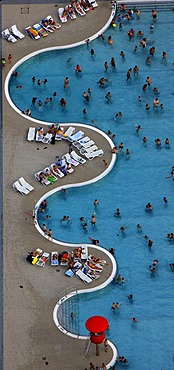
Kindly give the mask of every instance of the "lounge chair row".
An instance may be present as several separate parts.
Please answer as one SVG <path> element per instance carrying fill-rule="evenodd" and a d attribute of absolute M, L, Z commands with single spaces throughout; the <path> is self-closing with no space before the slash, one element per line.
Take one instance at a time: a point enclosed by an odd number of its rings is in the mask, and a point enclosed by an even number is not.
<path fill-rule="evenodd" d="M 58 265 L 58 253 L 57 251 L 51 252 L 51 259 L 50 256 L 50 253 L 45 252 L 44 253 L 42 249 L 38 248 L 33 251 L 27 254 L 26 260 L 32 264 L 32 265 L 36 265 L 42 267 L 44 267 L 47 261 L 50 259 L 52 267 L 53 266 Z"/>
<path fill-rule="evenodd" d="M 64 131 L 63 127 L 59 127 L 56 125 L 52 125 L 50 129 L 54 126 L 54 130 L 52 131 L 55 133 L 50 135 L 50 130 L 45 134 L 43 127 L 39 127 L 36 131 L 35 127 L 31 127 L 28 129 L 27 138 L 28 141 L 34 141 L 41 142 L 49 144 L 50 143 L 53 136 L 55 136 L 55 140 L 58 141 L 58 140 L 67 139 L 69 135 L 73 135 L 75 132 L 75 128 L 73 127 L 69 127 L 64 133 Z"/>
<path fill-rule="evenodd" d="M 83 16 L 85 15 L 87 11 L 92 10 L 99 5 L 97 3 L 95 0 L 77 0 L 72 3 L 72 5 L 66 5 L 63 9 L 63 7 L 58 8 L 58 16 L 62 23 L 66 23 L 68 20 L 69 19 L 73 20 L 76 19 L 76 12 L 77 14 L 78 15 Z"/>
<path fill-rule="evenodd" d="M 70 253 L 66 251 L 61 252 L 63 253 L 58 253 L 58 251 L 54 251 L 50 253 L 45 252 L 44 253 L 42 249 L 38 248 L 27 254 L 26 260 L 32 264 L 32 265 L 36 265 L 42 267 L 44 267 L 50 257 L 50 262 L 51 266 L 58 266 L 59 264 L 62 266 L 67 266 L 69 265 L 70 257 Z M 102 266 L 98 264 L 92 263 L 92 269 L 91 267 L 88 262 L 88 260 L 84 265 L 83 267 L 81 260 L 82 259 L 74 259 L 74 262 L 72 266 L 65 271 L 65 275 L 69 277 L 75 276 L 79 278 L 85 283 L 90 283 L 94 280 L 99 278 L 100 274 L 103 270 L 103 266 Z"/>
<path fill-rule="evenodd" d="M 103 150 L 98 148 L 94 141 L 89 138 L 91 137 L 86 136 L 79 140 L 73 142 L 73 144 L 80 152 L 80 154 L 84 155 L 86 158 L 90 160 L 96 157 L 101 156 L 104 154 Z"/>
<path fill-rule="evenodd" d="M 36 40 L 40 38 L 41 36 L 44 37 L 45 37 L 49 35 L 49 33 L 53 33 L 53 32 L 61 27 L 62 26 L 58 23 L 49 15 L 50 16 L 48 16 L 40 21 L 40 22 L 33 25 L 33 27 L 31 26 L 25 28 L 25 32 L 33 39 Z"/>
<path fill-rule="evenodd" d="M 69 152 L 62 157 L 62 159 L 57 160 L 57 162 L 52 164 L 48 167 L 47 167 L 42 171 L 37 172 L 34 176 L 36 180 L 40 182 L 43 185 L 47 185 L 45 186 L 52 184 L 56 181 L 57 181 L 59 177 L 63 177 L 68 174 L 70 174 L 74 172 L 74 168 L 71 166 L 75 166 L 75 167 L 81 163 L 79 162 L 78 162 L 69 155 Z M 83 158 L 81 158 L 82 160 L 83 162 Z"/>
<path fill-rule="evenodd" d="M 35 134 L 35 129 L 34 127 L 30 127 L 28 132 L 27 139 L 29 141 L 35 140 L 35 136 L 37 142 L 42 142 L 46 144 L 49 144 L 54 136 L 55 136 L 55 140 L 59 140 L 66 139 L 73 144 L 73 146 L 80 150 L 80 154 L 84 155 L 87 159 L 92 160 L 93 158 L 102 156 L 104 153 L 102 149 L 98 149 L 98 148 L 93 140 L 91 140 L 89 136 L 84 137 L 84 132 L 81 130 L 75 133 L 75 129 L 74 127 L 70 127 L 64 132 L 63 133 L 63 128 L 59 127 L 60 128 L 55 129 L 54 135 L 49 132 L 45 135 L 43 127 L 38 128 L 36 133 Z M 73 150 L 73 153 L 71 153 L 71 157 L 78 162 L 83 163 L 85 163 L 85 159 L 84 161 L 79 155 L 77 160 L 77 155 Z M 75 154 L 75 159 L 74 157 Z"/>
<path fill-rule="evenodd" d="M 23 177 L 19 178 L 19 180 L 14 182 L 12 186 L 14 190 L 19 192 L 22 194 L 20 195 L 25 195 L 29 194 L 33 189 L 34 191 L 34 187 L 32 186 L 28 183 L 27 183 Z"/>
<path fill-rule="evenodd" d="M 5 30 L 1 32 L 3 38 L 4 38 L 8 41 L 13 43 L 17 41 L 18 40 L 22 39 L 26 36 L 24 35 L 18 30 L 16 25 L 14 25 L 9 28 L 10 29 L 5 29 Z"/>

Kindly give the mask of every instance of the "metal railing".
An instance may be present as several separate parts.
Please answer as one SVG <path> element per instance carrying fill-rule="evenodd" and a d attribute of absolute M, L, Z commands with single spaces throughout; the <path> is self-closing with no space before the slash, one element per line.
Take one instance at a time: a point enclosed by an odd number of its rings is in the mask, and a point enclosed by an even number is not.
<path fill-rule="evenodd" d="M 76 335 L 78 336 L 80 335 L 79 322 L 79 295 L 77 292 L 77 286 L 75 285 L 68 288 L 62 292 L 61 293 L 58 298 L 58 301 L 61 302 L 61 303 L 57 312 L 57 316 L 59 323 L 66 331 Z M 72 293 L 76 292 L 76 294 L 71 297 L 67 299 L 67 297 Z"/>
<path fill-rule="evenodd" d="M 137 0 L 132 1 L 130 0 L 127 0 L 123 1 L 117 1 L 117 10 L 119 13 L 120 6 L 123 2 L 125 4 L 127 9 L 134 9 L 134 7 L 143 11 L 148 11 L 154 9 L 159 10 L 157 11 L 173 10 L 174 8 L 174 1 L 172 0 L 162 0 L 164 1 L 157 0 L 159 1 L 151 0 L 145 0 L 147 1 L 140 0 L 135 1 Z M 106 0 L 104 1 L 109 1 L 107 0 Z"/>

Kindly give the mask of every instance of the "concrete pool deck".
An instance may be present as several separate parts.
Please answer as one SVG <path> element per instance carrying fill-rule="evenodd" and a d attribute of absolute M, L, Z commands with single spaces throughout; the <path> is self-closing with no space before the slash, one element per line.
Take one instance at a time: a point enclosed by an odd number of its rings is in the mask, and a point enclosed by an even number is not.
<path fill-rule="evenodd" d="M 33 174 L 37 171 L 52 163 L 56 155 L 62 156 L 67 150 L 67 142 L 63 141 L 54 146 L 48 146 L 47 150 L 43 150 L 45 146 L 40 143 L 26 141 L 28 127 L 32 125 L 24 117 L 19 115 L 11 108 L 3 94 L 2 98 L 3 108 L 2 116 L 3 130 L 3 207 L 4 211 L 3 222 L 3 243 L 4 249 L 3 258 L 4 288 L 4 361 L 3 366 L 4 370 L 35 370 L 48 368 L 53 370 L 63 368 L 64 370 L 89 368 L 90 360 L 96 365 L 101 366 L 102 362 L 109 363 L 112 357 L 111 348 L 106 354 L 102 345 L 99 358 L 95 356 L 95 347 L 91 347 L 88 358 L 84 358 L 85 342 L 68 337 L 57 330 L 52 317 L 54 307 L 61 292 L 70 286 L 76 284 L 78 289 L 86 288 L 80 280 L 70 281 L 64 274 L 65 268 L 60 268 L 60 272 L 56 272 L 49 264 L 43 269 L 32 266 L 25 261 L 27 253 L 38 246 L 46 251 L 50 252 L 56 248 L 50 241 L 46 240 L 38 233 L 33 224 L 31 213 L 35 203 L 48 190 L 34 180 Z M 12 65 L 7 64 L 2 73 L 2 82 L 3 86 L 7 74 L 13 64 L 17 63 L 24 56 L 34 51 L 48 47 L 73 43 L 86 39 L 103 28 L 111 14 L 111 2 L 99 2 L 99 6 L 93 12 L 89 12 L 85 17 L 79 17 L 73 22 L 63 23 L 61 29 L 45 38 L 35 41 L 26 36 L 24 39 L 12 44 L 2 39 L 2 56 L 7 58 L 10 52 L 13 57 Z M 10 4 L 4 1 L 1 3 L 2 17 L 2 30 L 9 28 L 12 24 L 16 24 L 19 30 L 24 33 L 25 27 L 34 24 L 50 13 L 57 22 L 57 8 L 55 3 L 43 4 L 30 4 L 26 1 Z M 73 176 L 67 176 L 66 179 L 60 180 L 62 187 L 68 183 L 86 181 L 101 174 L 104 169 L 103 158 L 109 163 L 112 157 L 111 148 L 107 140 L 95 131 L 92 137 L 104 151 L 104 157 L 89 161 L 84 167 L 80 166 Z M 19 193 L 15 193 L 12 189 L 12 183 L 22 176 L 36 189 L 26 197 L 22 197 Z M 108 258 L 107 265 L 100 279 L 100 285 L 104 282 L 111 272 L 112 267 Z M 85 135 L 91 135 L 91 131 L 85 127 Z M 106 255 L 100 251 L 100 257 L 106 260 Z M 61 252 L 65 248 L 61 246 L 57 249 Z M 97 285 L 98 281 L 92 283 L 91 287 Z M 95 253 L 92 248 L 91 253 Z"/>

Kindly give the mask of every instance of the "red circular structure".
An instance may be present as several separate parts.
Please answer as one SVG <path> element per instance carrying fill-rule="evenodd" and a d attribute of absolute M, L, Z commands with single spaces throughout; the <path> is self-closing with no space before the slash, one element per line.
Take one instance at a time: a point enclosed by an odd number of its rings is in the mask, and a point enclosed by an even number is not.
<path fill-rule="evenodd" d="M 108 324 L 108 320 L 101 316 L 92 316 L 86 321 L 85 325 L 87 329 L 90 333 L 102 334 L 108 327 L 109 323 Z"/>
<path fill-rule="evenodd" d="M 105 333 L 101 333 L 101 335 L 96 335 L 92 333 L 90 335 L 90 339 L 92 343 L 96 344 L 100 344 L 104 341 L 105 337 Z"/>
<path fill-rule="evenodd" d="M 90 333 L 90 341 L 95 344 L 96 344 L 96 356 L 100 355 L 99 354 L 99 344 L 100 344 L 104 341 L 105 337 L 105 330 L 109 327 L 108 320 L 101 316 L 92 316 L 86 321 L 85 325 L 87 329 Z"/>

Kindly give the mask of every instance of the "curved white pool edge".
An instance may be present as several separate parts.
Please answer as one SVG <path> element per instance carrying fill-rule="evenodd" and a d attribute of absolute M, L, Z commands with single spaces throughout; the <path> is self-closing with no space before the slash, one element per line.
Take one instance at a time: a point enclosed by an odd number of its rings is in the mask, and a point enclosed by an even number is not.
<path fill-rule="evenodd" d="M 117 268 L 117 264 L 115 259 L 108 250 L 106 250 L 99 246 L 95 246 L 90 244 L 84 244 L 88 246 L 88 248 L 93 248 L 100 251 L 104 252 L 110 258 L 112 265 L 112 272 L 107 280 L 103 283 L 96 287 L 86 289 L 82 289 L 75 291 L 71 292 L 65 296 L 60 299 L 57 303 L 53 311 L 53 319 L 56 326 L 62 333 L 76 339 L 81 339 L 85 340 L 89 337 L 85 336 L 76 335 L 64 329 L 60 324 L 58 320 L 58 311 L 62 303 L 69 299 L 77 294 L 81 294 L 92 293 L 102 289 L 109 285 L 113 280 L 116 274 Z M 112 358 L 109 364 L 107 364 L 107 369 L 114 365 L 117 359 L 118 353 L 116 346 L 110 341 L 108 339 L 108 343 L 112 350 Z"/>
<path fill-rule="evenodd" d="M 117 158 L 117 154 L 112 154 L 111 163 L 110 161 L 109 165 L 105 171 L 96 177 L 90 180 L 79 183 L 73 184 L 69 184 L 57 187 L 44 194 L 37 202 L 34 207 L 33 214 L 35 217 L 35 226 L 39 233 L 45 238 L 49 240 L 51 239 L 46 235 L 45 235 L 43 231 L 40 227 L 37 220 L 37 211 L 40 205 L 44 199 L 59 191 L 63 188 L 65 189 L 79 187 L 89 185 L 98 181 L 105 177 L 112 169 L 113 168 Z M 111 147 L 111 151 L 114 146 L 114 144 L 110 137 L 105 133 L 99 129 L 85 124 L 78 124 L 80 127 L 84 127 L 92 130 L 97 132 L 101 135 L 107 140 Z M 65 246 L 70 246 L 74 247 L 75 246 L 79 243 L 71 244 L 57 240 L 53 238 L 51 240 L 53 243 Z M 85 164 L 80 165 L 85 167 Z"/>
<path fill-rule="evenodd" d="M 38 120 L 26 115 L 22 114 L 21 110 L 18 109 L 11 99 L 9 92 L 9 84 L 10 78 L 13 72 L 23 63 L 30 58 L 40 54 L 44 52 L 56 50 L 70 49 L 71 48 L 77 47 L 81 45 L 86 44 L 86 40 L 82 41 L 64 46 L 58 46 L 45 48 L 31 53 L 19 60 L 10 70 L 7 75 L 4 86 L 4 90 L 6 98 L 11 107 L 20 115 L 24 117 L 26 119 L 39 125 L 50 125 L 54 122 L 46 122 Z M 116 13 L 116 3 L 112 4 L 112 9 L 111 14 L 109 19 L 103 28 L 87 40 L 91 41 L 95 39 L 101 34 L 106 31 L 106 30 L 109 26 Z"/>

